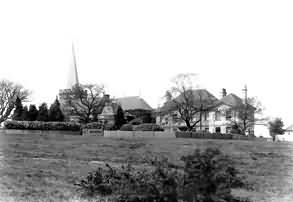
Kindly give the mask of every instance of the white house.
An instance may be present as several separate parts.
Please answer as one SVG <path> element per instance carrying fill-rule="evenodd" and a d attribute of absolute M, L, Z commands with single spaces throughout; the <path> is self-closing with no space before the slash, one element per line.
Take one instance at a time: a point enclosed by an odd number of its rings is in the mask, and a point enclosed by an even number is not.
<path fill-rule="evenodd" d="M 199 96 L 202 101 L 211 105 L 208 111 L 202 113 L 201 123 L 197 124 L 195 130 L 204 130 L 213 133 L 230 133 L 232 128 L 232 124 L 239 122 L 239 109 L 245 107 L 244 101 L 236 95 L 231 93 L 232 94 L 227 95 L 226 90 L 223 88 L 222 97 L 220 100 L 218 99 L 205 89 L 197 89 L 192 92 L 194 99 L 199 101 Z M 169 101 L 164 104 L 164 106 L 157 110 L 156 123 L 167 129 L 171 130 L 177 127 L 186 125 L 184 124 L 186 123 L 179 118 L 179 114 L 173 104 Z M 248 105 L 249 116 L 253 119 L 254 117 L 254 108 L 250 105 Z M 250 125 L 248 128 L 249 133 L 254 133 L 254 125 Z M 199 120 L 199 114 L 196 115 L 198 116 L 193 119 Z"/>

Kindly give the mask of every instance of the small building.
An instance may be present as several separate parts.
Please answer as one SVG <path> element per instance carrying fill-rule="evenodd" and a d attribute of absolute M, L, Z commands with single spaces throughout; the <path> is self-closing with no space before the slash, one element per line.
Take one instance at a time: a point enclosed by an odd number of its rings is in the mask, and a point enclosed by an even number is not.
<path fill-rule="evenodd" d="M 126 97 L 123 97 L 115 99 L 115 102 L 119 105 L 120 105 L 124 112 L 126 117 L 127 121 L 131 121 L 133 119 L 138 118 L 142 119 L 143 122 L 152 122 L 153 116 L 153 110 L 151 106 L 142 98 L 138 96 L 130 96 Z"/>

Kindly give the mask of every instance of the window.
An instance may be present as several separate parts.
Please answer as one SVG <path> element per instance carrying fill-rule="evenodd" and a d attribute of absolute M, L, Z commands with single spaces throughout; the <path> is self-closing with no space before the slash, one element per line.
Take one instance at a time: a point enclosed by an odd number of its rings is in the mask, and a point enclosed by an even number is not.
<path fill-rule="evenodd" d="M 229 134 L 231 133 L 231 127 L 226 127 L 226 133 Z"/>
<path fill-rule="evenodd" d="M 216 127 L 215 130 L 216 133 L 221 133 L 221 128 L 220 127 Z"/>
<path fill-rule="evenodd" d="M 220 120 L 220 113 L 221 112 L 217 111 L 215 113 L 215 120 L 218 121 Z"/>
<path fill-rule="evenodd" d="M 204 112 L 204 121 L 207 121 L 209 117 L 209 112 Z"/>
<path fill-rule="evenodd" d="M 231 110 L 227 110 L 226 113 L 226 120 L 230 120 L 232 117 L 232 111 Z"/>

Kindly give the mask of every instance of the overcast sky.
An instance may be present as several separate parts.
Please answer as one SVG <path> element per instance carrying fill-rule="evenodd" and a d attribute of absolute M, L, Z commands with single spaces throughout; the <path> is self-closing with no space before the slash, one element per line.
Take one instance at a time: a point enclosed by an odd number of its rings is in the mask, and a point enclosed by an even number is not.
<path fill-rule="evenodd" d="M 157 107 L 162 101 L 162 97 L 170 85 L 170 79 L 179 73 L 190 72 L 200 74 L 198 83 L 219 98 L 222 87 L 226 88 L 229 93 L 233 92 L 243 98 L 242 88 L 247 84 L 249 96 L 257 96 L 266 108 L 266 114 L 273 117 L 278 116 L 284 119 L 286 125 L 293 124 L 293 96 L 292 87 L 293 47 L 293 1 L 271 0 L 221 1 L 174 1 L 170 0 L 164 1 L 155 0 L 141 1 L 136 0 L 130 1 L 96 1 L 53 0 L 47 1 L 37 0 L 33 1 L 29 0 L 10 0 L 0 2 L 0 78 L 5 78 L 19 83 L 33 91 L 32 102 L 37 103 L 53 101 L 59 90 L 66 87 L 68 70 L 71 61 L 71 42 L 75 44 L 80 83 L 103 83 L 110 94 L 115 97 L 140 95 L 153 107 Z"/>

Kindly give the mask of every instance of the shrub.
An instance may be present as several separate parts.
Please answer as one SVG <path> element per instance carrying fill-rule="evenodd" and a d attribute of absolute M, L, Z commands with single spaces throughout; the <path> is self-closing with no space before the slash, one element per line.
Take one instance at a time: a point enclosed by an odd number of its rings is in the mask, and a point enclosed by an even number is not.
<path fill-rule="evenodd" d="M 204 151 L 197 150 L 192 154 L 181 158 L 184 163 L 183 169 L 168 162 L 166 158 L 159 158 L 149 161 L 149 168 L 144 167 L 142 170 L 136 170 L 130 165 L 122 166 L 121 169 L 113 168 L 106 164 L 106 169 L 99 168 L 96 172 L 92 172 L 84 179 L 75 184 L 82 193 L 82 196 L 93 196 L 98 195 L 111 197 L 112 201 L 119 202 L 209 202 L 249 202 L 249 199 L 234 198 L 231 193 L 231 188 L 240 188 L 246 185 L 238 176 L 238 171 L 235 169 L 233 161 L 217 149 L 208 148 Z"/>
<path fill-rule="evenodd" d="M 133 131 L 133 125 L 129 124 L 125 124 L 121 126 L 120 131 Z"/>
<path fill-rule="evenodd" d="M 146 124 L 141 124 L 134 127 L 133 129 L 136 131 L 164 131 L 164 129 L 163 128 L 156 124 L 150 123 L 144 123 Z"/>
<path fill-rule="evenodd" d="M 4 123 L 4 127 L 7 129 L 17 129 L 36 130 L 53 130 L 72 131 L 79 131 L 81 128 L 80 124 L 75 122 L 50 122 L 32 121 L 7 121 Z"/>
<path fill-rule="evenodd" d="M 135 125 L 138 125 L 143 124 L 143 120 L 140 118 L 136 118 L 132 120 L 127 124 Z"/>
<path fill-rule="evenodd" d="M 231 194 L 231 188 L 237 188 L 245 186 L 241 179 L 237 176 L 238 172 L 235 168 L 233 163 L 231 159 L 226 156 L 227 155 L 222 154 L 220 150 L 212 148 L 208 148 L 202 152 L 198 149 L 191 155 L 181 157 L 185 164 L 184 169 L 184 177 L 183 196 L 184 200 L 189 202 L 196 201 L 211 202 L 215 202 L 222 201 L 220 202 L 240 201 L 234 198 Z"/>
<path fill-rule="evenodd" d="M 188 127 L 186 126 L 180 126 L 177 128 L 181 131 L 188 131 Z"/>
<path fill-rule="evenodd" d="M 232 135 L 230 134 L 213 133 L 205 132 L 197 132 L 187 131 L 185 132 L 181 131 L 177 131 L 175 132 L 176 138 L 189 138 L 206 139 L 232 139 Z"/>
<path fill-rule="evenodd" d="M 103 128 L 103 124 L 99 122 L 93 122 L 85 124 L 82 126 L 82 129 L 102 129 Z"/>
<path fill-rule="evenodd" d="M 96 172 L 88 174 L 86 178 L 75 184 L 82 192 L 82 196 L 87 196 L 102 195 L 106 196 L 112 194 L 113 201 L 120 202 L 177 202 L 177 176 L 176 172 L 169 169 L 167 161 L 154 161 L 153 164 L 155 168 L 150 171 L 146 169 L 139 171 L 135 171 L 131 165 L 122 166 L 121 169 L 115 169 L 106 164 L 106 169 L 99 168 Z"/>

